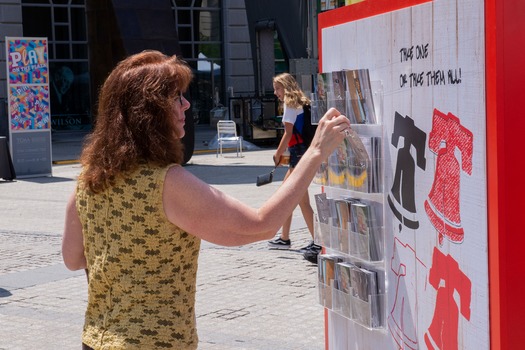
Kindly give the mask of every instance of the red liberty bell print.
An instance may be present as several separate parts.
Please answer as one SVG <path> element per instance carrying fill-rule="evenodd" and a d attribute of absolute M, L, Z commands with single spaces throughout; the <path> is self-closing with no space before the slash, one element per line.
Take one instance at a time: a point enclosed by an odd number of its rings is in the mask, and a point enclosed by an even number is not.
<path fill-rule="evenodd" d="M 430 220 L 438 232 L 440 245 L 445 237 L 454 243 L 461 243 L 464 238 L 464 232 L 461 225 L 460 210 L 460 180 L 461 170 L 470 175 L 472 174 L 473 134 L 460 124 L 459 118 L 450 113 L 446 115 L 435 108 L 432 123 L 432 130 L 429 135 L 429 149 L 437 155 L 436 168 L 434 180 L 431 190 L 425 204 L 425 209 Z M 455 149 L 458 149 L 461 156 L 461 167 L 456 155 Z"/>
<path fill-rule="evenodd" d="M 463 316 L 466 320 L 470 320 L 471 310 L 472 282 L 461 270 L 457 261 L 453 259 L 451 255 L 445 255 L 434 246 L 432 262 L 429 278 L 429 284 L 437 291 L 435 309 L 432 321 L 424 336 L 425 343 L 428 350 L 458 350 L 458 344 L 459 324 L 460 316 Z"/>

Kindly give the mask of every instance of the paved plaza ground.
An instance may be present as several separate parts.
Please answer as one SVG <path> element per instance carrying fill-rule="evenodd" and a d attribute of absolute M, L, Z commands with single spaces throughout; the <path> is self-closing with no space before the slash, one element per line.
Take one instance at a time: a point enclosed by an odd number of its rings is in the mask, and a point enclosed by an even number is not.
<path fill-rule="evenodd" d="M 67 199 L 73 188 L 81 166 L 71 161 L 71 164 L 53 165 L 53 176 L 21 179 L 0 184 L 0 350 L 50 349 L 59 350 L 80 349 L 80 338 L 87 295 L 86 279 L 83 272 L 70 272 L 63 266 L 60 251 L 63 217 Z M 203 242 L 199 263 L 196 310 L 200 342 L 199 349 L 277 349 L 318 350 L 324 348 L 324 310 L 318 303 L 317 290 L 317 267 L 303 259 L 302 255 L 294 250 L 308 243 L 310 237 L 298 209 L 294 213 L 292 232 L 292 251 L 269 250 L 265 242 L 238 247 L 222 247 Z M 285 168 L 278 169 L 274 183 L 261 187 L 255 187 L 256 176 L 272 169 L 272 148 L 245 152 L 243 158 L 236 158 L 234 153 L 217 158 L 214 152 L 197 152 L 185 168 L 210 184 L 255 207 L 260 206 L 277 188 L 283 179 Z M 67 141 L 54 152 L 69 152 L 62 147 L 69 147 Z M 317 193 L 321 190 L 313 184 L 309 194 Z M 70 153 L 78 149 L 71 146 Z"/>

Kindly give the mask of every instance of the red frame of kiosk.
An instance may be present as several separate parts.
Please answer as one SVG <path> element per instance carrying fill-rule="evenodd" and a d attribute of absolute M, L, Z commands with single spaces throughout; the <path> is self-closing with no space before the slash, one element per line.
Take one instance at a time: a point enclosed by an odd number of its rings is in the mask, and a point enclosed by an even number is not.
<path fill-rule="evenodd" d="M 490 346 L 492 350 L 521 348 L 525 342 L 525 297 L 521 296 L 521 292 L 525 291 L 525 275 L 522 270 L 525 242 L 525 231 L 523 227 L 525 186 L 522 182 L 524 166 L 523 155 L 519 140 L 525 130 L 525 119 L 521 114 L 521 104 L 525 99 L 525 88 L 521 87 L 525 79 L 525 0 L 485 0 L 485 37 L 487 141 L 487 162 L 488 224 L 490 315 Z M 318 19 L 318 44 L 322 47 L 322 29 L 360 19 L 432 1 L 433 0 L 366 0 L 362 2 L 319 14 Z M 319 66 L 322 67 L 322 55 L 320 51 Z M 325 310 L 325 325 L 329 324 Z M 328 337 L 325 337 L 326 346 L 328 350 Z"/>

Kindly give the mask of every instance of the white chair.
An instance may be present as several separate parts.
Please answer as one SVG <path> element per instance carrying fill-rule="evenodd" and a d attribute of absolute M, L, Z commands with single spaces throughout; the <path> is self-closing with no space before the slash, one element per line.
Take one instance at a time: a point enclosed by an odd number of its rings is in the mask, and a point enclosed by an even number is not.
<path fill-rule="evenodd" d="M 243 157 L 242 152 L 242 144 L 243 140 L 242 136 L 237 136 L 237 127 L 235 122 L 231 120 L 219 120 L 217 123 L 217 150 L 216 157 L 218 157 L 219 153 L 223 156 L 223 145 L 226 143 L 235 143 L 236 145 L 237 157 L 239 157 L 239 152 L 241 157 Z"/>

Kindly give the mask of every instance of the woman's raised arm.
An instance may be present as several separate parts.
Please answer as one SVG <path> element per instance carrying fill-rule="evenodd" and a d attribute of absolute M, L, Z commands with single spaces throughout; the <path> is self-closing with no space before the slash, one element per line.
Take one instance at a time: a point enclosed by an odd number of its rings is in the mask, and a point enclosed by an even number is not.
<path fill-rule="evenodd" d="M 275 233 L 297 205 L 309 186 L 319 166 L 344 139 L 344 130 L 350 127 L 349 120 L 332 107 L 320 121 L 314 138 L 310 146 L 289 178 L 259 209 L 252 208 L 203 182 L 181 167 L 172 167 L 167 173 L 163 195 L 164 208 L 168 219 L 182 229 L 209 242 L 228 246 L 245 244 L 273 237 Z"/>

